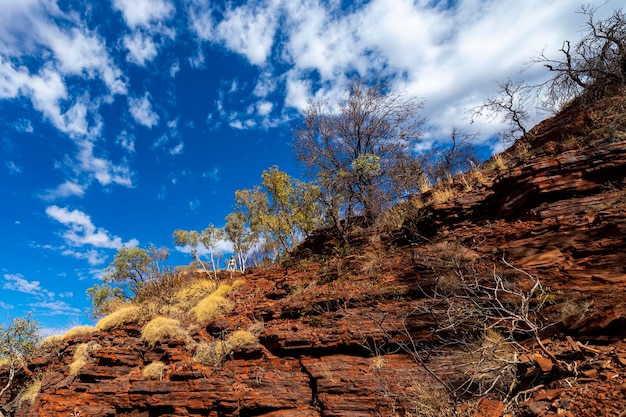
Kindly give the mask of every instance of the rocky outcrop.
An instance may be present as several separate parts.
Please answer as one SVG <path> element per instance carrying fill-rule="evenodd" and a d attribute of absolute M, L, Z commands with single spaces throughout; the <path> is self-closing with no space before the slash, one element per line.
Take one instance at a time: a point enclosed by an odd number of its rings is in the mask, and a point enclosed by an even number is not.
<path fill-rule="evenodd" d="M 174 340 L 151 347 L 141 339 L 137 324 L 69 339 L 29 363 L 28 374 L 43 376 L 41 391 L 32 404 L 22 403 L 14 416 L 142 416 L 358 416 L 445 415 L 450 409 L 446 388 L 464 386 L 470 375 L 487 374 L 468 346 L 456 342 L 483 324 L 466 320 L 468 328 L 441 329 L 453 310 L 433 301 L 435 290 L 445 294 L 444 280 L 473 282 L 498 274 L 507 285 L 529 286 L 538 279 L 543 292 L 527 301 L 542 307 L 540 339 L 518 336 L 525 353 L 517 357 L 512 389 L 506 395 L 474 397 L 470 386 L 457 399 L 456 409 L 469 416 L 575 416 L 626 415 L 626 182 L 626 142 L 614 138 L 581 145 L 563 142 L 572 135 L 581 135 L 600 122 L 579 112 L 571 112 L 538 126 L 528 155 L 509 155 L 507 167 L 491 172 L 487 180 L 445 202 L 426 206 L 423 235 L 412 230 L 365 229 L 350 236 L 350 250 L 340 254 L 333 245 L 337 238 L 321 231 L 304 244 L 289 267 L 257 268 L 244 276 L 245 284 L 228 296 L 236 304 L 233 312 L 211 323 L 185 325 L 194 342 L 210 342 L 262 321 L 263 329 L 257 341 L 236 351 L 218 366 L 203 365 L 193 360 L 193 341 Z M 86 365 L 73 374 L 69 369 L 78 345 L 95 342 Z M 143 368 L 159 360 L 166 365 L 158 379 L 146 379 Z M 16 391 L 2 398 L 3 403 L 15 399 Z"/>

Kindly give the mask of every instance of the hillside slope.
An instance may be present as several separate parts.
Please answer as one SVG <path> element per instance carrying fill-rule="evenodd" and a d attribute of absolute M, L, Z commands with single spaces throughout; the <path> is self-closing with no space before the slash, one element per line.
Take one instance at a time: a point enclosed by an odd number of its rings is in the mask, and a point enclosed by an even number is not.
<path fill-rule="evenodd" d="M 18 416 L 267 416 L 444 416 L 457 414 L 494 417 L 506 414 L 525 416 L 624 416 L 626 411 L 626 121 L 626 96 L 608 98 L 590 109 L 574 105 L 534 128 L 529 143 L 517 143 L 502 155 L 487 162 L 482 169 L 448 186 L 447 198 L 435 198 L 436 189 L 392 211 L 377 225 L 352 231 L 346 244 L 328 231 L 318 231 L 299 247 L 288 265 L 257 268 L 241 277 L 222 276 L 225 281 L 243 277 L 244 283 L 227 296 L 234 304 L 233 311 L 198 326 L 188 319 L 181 324 L 194 343 L 223 340 L 237 330 L 255 328 L 256 340 L 231 351 L 213 366 L 196 361 L 188 337 L 170 337 L 152 345 L 141 336 L 143 322 L 122 325 L 109 330 L 64 338 L 30 363 L 18 376 L 25 381 L 42 374 L 39 394 L 18 406 L 20 391 L 8 392 L 1 401 Z M 84 366 L 71 369 L 78 348 L 90 343 Z M 159 361 L 165 365 L 154 380 L 143 375 L 147 365 Z"/>

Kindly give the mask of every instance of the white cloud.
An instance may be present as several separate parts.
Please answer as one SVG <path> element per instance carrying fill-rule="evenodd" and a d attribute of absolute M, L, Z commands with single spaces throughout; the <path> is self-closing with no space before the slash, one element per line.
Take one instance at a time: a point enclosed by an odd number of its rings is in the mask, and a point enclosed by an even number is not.
<path fill-rule="evenodd" d="M 125 36 L 123 40 L 124 45 L 128 50 L 127 60 L 140 66 L 144 66 L 146 62 L 152 61 L 157 55 L 157 48 L 152 38 L 139 31 L 135 31 L 133 34 Z"/>
<path fill-rule="evenodd" d="M 182 153 L 184 148 L 184 144 L 183 142 L 179 142 L 177 145 L 172 148 L 171 148 L 169 152 L 172 156 L 181 154 Z"/>
<path fill-rule="evenodd" d="M 79 150 L 77 158 L 79 164 L 74 168 L 79 172 L 90 173 L 99 183 L 105 186 L 113 183 L 119 185 L 127 187 L 133 187 L 132 174 L 129 168 L 124 164 L 120 165 L 116 165 L 111 161 L 94 155 L 94 143 L 88 140 L 84 140 L 77 143 Z"/>
<path fill-rule="evenodd" d="M 16 130 L 20 132 L 27 133 L 32 133 L 34 130 L 33 126 L 31 121 L 27 119 L 20 119 L 13 125 Z"/>
<path fill-rule="evenodd" d="M 195 212 L 197 211 L 201 204 L 200 200 L 197 197 L 192 200 L 188 202 L 189 207 L 191 211 Z"/>
<path fill-rule="evenodd" d="M 150 101 L 149 94 L 147 93 L 141 98 L 128 97 L 128 100 L 131 114 L 136 122 L 149 128 L 151 128 L 159 123 L 159 117 L 152 109 Z"/>
<path fill-rule="evenodd" d="M 5 161 L 5 166 L 6 166 L 8 170 L 10 175 L 17 175 L 22 173 L 23 169 L 14 162 L 15 161 L 7 160 L 9 161 Z"/>
<path fill-rule="evenodd" d="M 270 114 L 273 108 L 273 103 L 268 101 L 262 101 L 264 102 L 259 102 L 257 106 L 258 110 L 258 114 L 262 116 L 266 116 Z"/>
<path fill-rule="evenodd" d="M 128 152 L 131 153 L 135 153 L 135 139 L 134 135 L 130 134 L 126 131 L 122 131 L 118 136 L 116 139 L 116 143 Z"/>
<path fill-rule="evenodd" d="M 68 229 L 63 233 L 63 237 L 68 245 L 75 247 L 81 247 L 87 245 L 97 248 L 118 249 L 123 246 L 135 246 L 139 243 L 135 238 L 123 243 L 121 238 L 117 236 L 112 236 L 105 228 L 97 228 L 92 222 L 90 216 L 76 209 L 71 211 L 64 207 L 62 208 L 54 205 L 46 208 L 46 214 L 55 220 L 65 225 Z"/>
<path fill-rule="evenodd" d="M 41 287 L 41 283 L 38 281 L 29 281 L 24 278 L 21 274 L 4 274 L 4 281 L 3 289 L 11 290 L 20 292 L 40 297 L 47 297 L 51 298 L 54 297 L 54 293 L 45 289 Z"/>
<path fill-rule="evenodd" d="M 265 99 L 269 93 L 277 91 L 275 83 L 282 83 L 284 105 L 302 111 L 311 99 L 328 99 L 331 103 L 339 97 L 350 76 L 390 78 L 395 85 L 413 95 L 427 99 L 424 114 L 435 131 L 449 130 L 450 126 L 470 128 L 464 109 L 480 104 L 486 95 L 495 88 L 493 81 L 513 76 L 543 47 L 557 55 L 564 39 L 578 39 L 585 17 L 575 13 L 575 6 L 568 0 L 556 0 L 547 4 L 538 0 L 530 0 L 514 7 L 507 3 L 490 0 L 462 0 L 441 6 L 432 2 L 409 0 L 375 0 L 358 3 L 346 11 L 343 2 L 311 0 L 252 0 L 238 6 L 228 6 L 218 14 L 209 5 L 192 2 L 189 11 L 191 26 L 200 43 L 207 41 L 219 44 L 225 48 L 246 58 L 250 64 L 262 67 L 251 95 Z M 252 124 L 231 109 L 239 103 L 225 101 L 223 96 L 217 103 L 219 113 L 234 128 L 241 129 L 251 126 L 267 126 L 267 120 Z M 524 74 L 536 81 L 549 75 L 536 68 Z M 258 106 L 257 116 L 262 118 L 270 108 Z M 602 4 L 602 0 L 593 0 L 595 6 Z"/>
<path fill-rule="evenodd" d="M 47 191 L 42 197 L 46 200 L 54 200 L 60 198 L 66 198 L 72 196 L 83 197 L 85 192 L 85 187 L 82 185 L 72 181 L 68 180 L 55 188 Z"/>
<path fill-rule="evenodd" d="M 64 301 L 56 301 L 45 301 L 34 303 L 30 303 L 29 307 L 39 310 L 38 314 L 42 315 L 46 315 L 53 316 L 62 315 L 66 316 L 72 314 L 80 314 L 85 312 L 77 308 L 71 306 Z"/>
<path fill-rule="evenodd" d="M 212 170 L 205 172 L 202 174 L 202 178 L 207 178 L 212 180 L 213 181 L 217 182 L 220 180 L 219 173 L 219 167 L 214 167 Z"/>
<path fill-rule="evenodd" d="M 263 65 L 271 51 L 278 24 L 280 0 L 267 0 L 262 2 L 252 2 L 242 6 L 228 9 L 225 14 L 224 19 L 216 27 L 216 37 L 228 48 L 245 56 L 254 65 Z"/>
<path fill-rule="evenodd" d="M 107 255 L 97 250 L 90 250 L 82 252 L 70 249 L 66 249 L 61 252 L 62 255 L 67 256 L 71 256 L 77 259 L 82 259 L 86 260 L 92 266 L 100 265 L 106 262 Z"/>
<path fill-rule="evenodd" d="M 0 308 L 3 310 L 9 310 L 14 309 L 14 306 L 10 304 L 8 304 L 4 302 L 0 301 Z"/>
<path fill-rule="evenodd" d="M 98 36 L 80 28 L 73 28 L 65 32 L 53 25 L 41 25 L 41 35 L 47 45 L 53 50 L 59 69 L 63 74 L 80 75 L 85 75 L 89 78 L 94 78 L 97 73 L 112 94 L 126 94 L 126 84 L 122 77 L 122 71 L 114 65 L 112 60 L 109 56 L 104 40 Z"/>
<path fill-rule="evenodd" d="M 153 23 L 165 20 L 169 18 L 175 10 L 173 5 L 169 2 L 164 0 L 113 0 L 113 6 L 117 9 L 121 11 L 127 25 L 132 28 L 139 26 L 148 26 Z"/>

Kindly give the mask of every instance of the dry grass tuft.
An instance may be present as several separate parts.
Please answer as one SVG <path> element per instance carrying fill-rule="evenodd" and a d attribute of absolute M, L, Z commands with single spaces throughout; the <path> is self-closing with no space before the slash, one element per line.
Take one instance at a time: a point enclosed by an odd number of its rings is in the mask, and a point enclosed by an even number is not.
<path fill-rule="evenodd" d="M 23 402 L 27 402 L 31 405 L 34 403 L 41 390 L 42 383 L 43 379 L 43 375 L 39 375 L 34 378 L 21 395 L 19 401 L 20 405 Z"/>
<path fill-rule="evenodd" d="M 220 296 L 218 297 L 223 297 L 229 294 L 233 289 L 234 288 L 230 285 L 223 284 L 218 287 L 211 295 Z"/>
<path fill-rule="evenodd" d="M 132 305 L 128 305 L 123 307 L 103 318 L 96 324 L 96 328 L 102 331 L 105 331 L 125 324 L 134 323 L 138 323 L 144 319 L 145 317 L 140 307 Z"/>
<path fill-rule="evenodd" d="M 226 314 L 232 311 L 233 305 L 231 301 L 222 296 L 226 294 L 233 288 L 229 286 L 222 285 L 214 292 L 198 303 L 191 311 L 195 314 L 197 321 L 202 322 L 211 322 L 221 315 Z"/>
<path fill-rule="evenodd" d="M 73 328 L 66 332 L 63 336 L 63 338 L 71 338 L 71 337 L 87 335 L 97 332 L 99 330 L 95 327 L 86 325 L 84 326 L 78 326 Z"/>
<path fill-rule="evenodd" d="M 70 375 L 76 375 L 88 361 L 91 352 L 99 349 L 102 347 L 97 343 L 92 341 L 88 343 L 83 343 L 77 346 L 74 353 L 73 361 L 70 365 Z"/>
<path fill-rule="evenodd" d="M 209 343 L 201 343 L 197 345 L 196 352 L 194 355 L 194 360 L 206 366 L 219 366 L 228 354 L 226 343 L 220 340 Z"/>
<path fill-rule="evenodd" d="M 188 336 L 180 326 L 180 322 L 174 319 L 165 317 L 156 317 L 145 325 L 141 333 L 142 338 L 150 347 L 154 347 L 156 343 L 173 340 L 187 339 Z"/>
<path fill-rule="evenodd" d="M 496 331 L 492 329 L 488 329 L 484 334 L 482 340 L 477 346 L 468 346 L 468 355 L 466 363 L 471 366 L 471 375 L 469 381 L 477 394 L 483 395 L 494 390 L 501 394 L 506 394 L 515 383 L 517 370 L 516 365 L 516 351 L 506 339 Z"/>
<path fill-rule="evenodd" d="M 246 330 L 237 330 L 230 335 L 227 339 L 226 342 L 229 348 L 229 350 L 233 352 L 238 350 L 245 346 L 250 345 L 256 343 L 256 339 L 255 335 L 251 332 Z"/>
<path fill-rule="evenodd" d="M 194 358 L 197 361 L 207 366 L 219 366 L 225 359 L 229 355 L 240 349 L 257 341 L 255 334 L 250 331 L 242 330 L 237 330 L 230 335 L 225 341 L 219 340 L 209 343 L 201 343 L 197 346 Z"/>
<path fill-rule="evenodd" d="M 432 190 L 432 196 L 434 204 L 439 204 L 444 203 L 448 201 L 455 196 L 455 191 L 452 187 L 448 186 L 439 186 Z"/>
<path fill-rule="evenodd" d="M 246 281 L 244 280 L 246 279 L 236 279 L 232 284 L 232 289 L 233 291 L 244 286 Z"/>
<path fill-rule="evenodd" d="M 150 380 L 162 380 L 163 376 L 166 366 L 162 361 L 156 361 L 151 363 L 145 367 L 142 373 L 145 379 Z"/>
<path fill-rule="evenodd" d="M 189 287 L 182 290 L 177 293 L 176 297 L 179 304 L 182 305 L 185 310 L 188 310 L 195 306 L 198 302 L 215 291 L 218 286 L 214 281 L 206 279 L 199 279 Z"/>
<path fill-rule="evenodd" d="M 429 382 L 420 381 L 416 380 L 412 380 L 407 388 L 404 392 L 404 399 L 407 417 L 452 417 L 456 415 L 454 408 L 451 404 L 449 396 L 445 390 Z"/>
<path fill-rule="evenodd" d="M 64 337 L 63 335 L 52 335 L 43 339 L 40 345 L 40 349 L 46 350 L 58 347 L 63 341 Z"/>

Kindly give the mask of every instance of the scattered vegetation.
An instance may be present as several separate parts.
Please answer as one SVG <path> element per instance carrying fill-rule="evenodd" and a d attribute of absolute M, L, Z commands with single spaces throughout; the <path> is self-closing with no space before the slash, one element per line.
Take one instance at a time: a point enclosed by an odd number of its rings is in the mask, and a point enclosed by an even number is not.
<path fill-rule="evenodd" d="M 48 350 L 54 348 L 58 346 L 63 342 L 64 336 L 65 335 L 50 335 L 43 339 L 40 344 L 40 349 L 45 350 L 43 351 Z"/>
<path fill-rule="evenodd" d="M 384 84 L 369 85 L 360 80 L 354 80 L 348 87 L 346 96 L 333 105 L 326 102 L 311 102 L 305 112 L 303 122 L 294 132 L 294 145 L 296 157 L 320 186 L 322 204 L 326 216 L 339 231 L 344 231 L 343 218 L 362 214 L 371 224 L 380 212 L 398 200 L 399 196 L 415 192 L 415 180 L 421 173 L 421 166 L 411 149 L 421 139 L 423 119 L 419 115 L 424 102 L 416 97 L 411 97 Z"/>
<path fill-rule="evenodd" d="M 175 245 L 183 246 L 189 249 L 191 255 L 205 271 L 207 271 L 204 263 L 200 257 L 200 249 L 202 246 L 209 256 L 209 260 L 213 274 L 213 278 L 217 280 L 217 268 L 214 255 L 219 242 L 223 237 L 224 232 L 223 229 L 217 228 L 212 224 L 209 224 L 203 231 L 189 230 L 185 230 L 179 229 L 174 231 L 172 235 Z"/>
<path fill-rule="evenodd" d="M 226 340 L 218 340 L 208 343 L 200 343 L 197 347 L 194 357 L 195 360 L 207 366 L 218 366 L 224 361 L 226 357 L 246 346 L 255 343 L 257 339 L 255 335 L 251 331 L 241 330 L 237 330 L 230 335 Z"/>
<path fill-rule="evenodd" d="M 71 329 L 66 332 L 63 336 L 63 338 L 69 338 L 77 336 L 86 335 L 88 335 L 96 332 L 99 330 L 95 327 L 87 325 L 86 325 L 84 326 L 78 326 Z"/>
<path fill-rule="evenodd" d="M 199 302 L 191 311 L 195 314 L 197 322 L 211 322 L 220 316 L 228 313 L 232 310 L 233 306 L 232 302 L 221 295 L 230 291 L 230 289 L 224 286 L 220 286 L 216 291 Z"/>
<path fill-rule="evenodd" d="M 150 347 L 154 347 L 158 343 L 162 343 L 167 341 L 176 340 L 187 339 L 187 335 L 184 330 L 180 326 L 180 322 L 175 319 L 164 317 L 156 317 L 145 325 L 141 333 L 142 338 Z"/>
<path fill-rule="evenodd" d="M 70 375 L 77 375 L 80 371 L 87 363 L 90 357 L 91 352 L 101 349 L 101 345 L 94 341 L 91 341 L 87 343 L 82 343 L 76 346 L 74 354 L 72 363 L 70 365 Z"/>
<path fill-rule="evenodd" d="M 274 166 L 262 173 L 262 182 L 254 188 L 236 191 L 235 195 L 237 206 L 237 213 L 242 213 L 249 225 L 248 242 L 256 240 L 264 246 L 264 250 L 272 259 L 276 259 L 279 254 L 286 253 L 296 245 L 301 239 L 309 234 L 321 224 L 321 210 L 318 202 L 320 195 L 320 190 L 318 186 L 294 179 Z"/>
<path fill-rule="evenodd" d="M 31 406 L 35 401 L 41 390 L 43 378 L 43 375 L 36 375 L 33 379 L 26 387 L 22 393 L 19 401 L 20 403 L 25 402 L 29 403 Z"/>
<path fill-rule="evenodd" d="M 7 327 L 0 325 L 0 366 L 8 368 L 8 373 L 5 384 L 0 390 L 0 397 L 9 389 L 10 389 L 17 371 L 26 365 L 28 357 L 35 353 L 40 340 L 38 323 L 32 319 L 29 315 L 23 318 L 14 318 Z"/>
<path fill-rule="evenodd" d="M 149 364 L 144 368 L 142 373 L 145 379 L 152 380 L 161 380 L 165 371 L 166 367 L 165 363 L 160 361 L 156 361 Z"/>
<path fill-rule="evenodd" d="M 96 328 L 102 331 L 106 331 L 125 324 L 132 323 L 138 323 L 145 319 L 145 318 L 140 307 L 135 305 L 127 305 L 120 308 L 116 311 L 103 318 L 96 324 Z"/>

